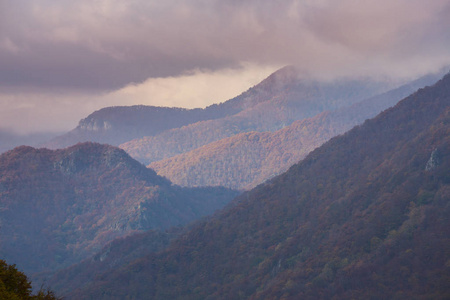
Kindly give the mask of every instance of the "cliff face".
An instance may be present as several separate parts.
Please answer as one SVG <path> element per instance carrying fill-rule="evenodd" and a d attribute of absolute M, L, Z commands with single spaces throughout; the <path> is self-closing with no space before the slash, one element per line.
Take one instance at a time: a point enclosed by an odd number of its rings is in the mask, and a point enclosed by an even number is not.
<path fill-rule="evenodd" d="M 129 140 L 147 135 L 153 135 L 162 131 L 183 126 L 192 123 L 207 119 L 221 117 L 216 113 L 207 114 L 203 109 L 190 109 L 159 107 L 137 105 L 139 106 L 119 107 L 109 107 L 96 111 L 87 117 L 81 120 L 76 128 L 69 132 L 59 136 L 44 144 L 45 147 L 53 149 L 65 148 L 80 142 L 84 142 L 88 141 L 118 145 Z"/>

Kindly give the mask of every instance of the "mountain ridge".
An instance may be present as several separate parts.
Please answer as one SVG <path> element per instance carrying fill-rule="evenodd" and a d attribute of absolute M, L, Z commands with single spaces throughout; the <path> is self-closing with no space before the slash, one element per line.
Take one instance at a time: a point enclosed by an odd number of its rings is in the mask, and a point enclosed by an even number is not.
<path fill-rule="evenodd" d="M 223 188 L 207 188 L 193 189 L 178 187 L 130 157 L 126 152 L 116 147 L 94 143 L 82 143 L 62 150 L 36 149 L 28 146 L 22 146 L 0 155 L 0 231 L 2 242 L 0 246 L 0 255 L 30 273 L 56 269 L 81 260 L 96 252 L 104 245 L 115 238 L 148 229 L 161 229 L 183 224 L 210 213 L 223 206 L 236 196 L 237 192 Z"/>
<path fill-rule="evenodd" d="M 167 177 L 174 183 L 184 186 L 224 186 L 236 189 L 250 189 L 270 178 L 287 170 L 290 166 L 304 158 L 309 152 L 334 136 L 341 134 L 369 118 L 394 105 L 400 100 L 422 87 L 436 82 L 441 77 L 429 75 L 382 94 L 333 111 L 325 111 L 313 117 L 295 121 L 290 125 L 273 132 L 254 132 L 237 134 L 179 155 L 149 164 L 148 166 L 153 169 L 160 175 Z"/>
<path fill-rule="evenodd" d="M 275 131 L 289 125 L 294 121 L 314 116 L 324 111 L 341 107 L 375 95 L 388 89 L 389 83 L 374 82 L 366 79 L 342 79 L 337 81 L 325 82 L 304 79 L 300 79 L 290 71 L 284 77 L 282 73 L 275 76 L 269 81 L 276 93 L 263 101 L 256 101 L 255 105 L 231 115 L 221 118 L 201 121 L 178 128 L 171 129 L 152 136 L 148 136 L 123 143 L 119 147 L 127 151 L 131 156 L 145 164 L 164 159 L 193 150 L 205 145 L 243 132 L 258 131 Z"/>
<path fill-rule="evenodd" d="M 275 72 L 256 86 L 250 88 L 236 97 L 222 103 L 211 105 L 203 109 L 199 108 L 190 109 L 174 107 L 146 106 L 147 105 L 118 106 L 106 107 L 96 111 L 80 121 L 76 128 L 41 145 L 53 149 L 58 149 L 67 147 L 80 142 L 90 141 L 94 142 L 107 143 L 115 146 L 135 138 L 146 136 L 151 136 L 168 129 L 175 128 L 205 120 L 220 118 L 235 114 L 256 104 L 263 99 L 270 97 L 272 87 L 279 78 L 286 78 L 295 75 L 288 75 L 293 73 L 292 67 L 285 67 Z M 274 89 L 279 91 L 279 87 Z"/>
<path fill-rule="evenodd" d="M 150 254 L 122 267 L 116 272 L 109 272 L 98 277 L 95 281 L 70 295 L 74 299 L 120 299 L 126 296 L 133 298 L 174 299 L 311 299 L 423 298 L 446 299 L 450 294 L 447 283 L 450 278 L 450 271 L 446 265 L 450 257 L 442 251 L 450 245 L 449 235 L 450 155 L 450 74 L 430 88 L 421 89 L 384 112 L 341 136 L 333 138 L 312 152 L 302 161 L 268 182 L 238 197 L 230 208 L 217 213 L 214 218 L 198 223 L 161 253 Z"/>

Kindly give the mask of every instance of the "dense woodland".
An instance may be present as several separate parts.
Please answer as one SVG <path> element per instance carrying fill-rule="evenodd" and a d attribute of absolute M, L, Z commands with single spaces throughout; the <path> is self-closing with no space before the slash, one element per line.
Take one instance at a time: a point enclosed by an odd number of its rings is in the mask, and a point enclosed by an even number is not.
<path fill-rule="evenodd" d="M 253 89 L 265 91 L 243 99 L 244 109 L 235 114 L 213 120 L 203 121 L 161 132 L 160 134 L 148 136 L 121 144 L 120 148 L 124 149 L 134 158 L 146 164 L 157 161 L 190 151 L 213 142 L 244 132 L 259 131 L 275 131 L 285 127 L 295 121 L 314 116 L 326 110 L 331 110 L 357 102 L 385 91 L 391 87 L 392 83 L 379 82 L 368 80 L 341 80 L 330 82 L 321 82 L 301 79 L 294 69 L 288 67 L 278 71 Z"/>
<path fill-rule="evenodd" d="M 236 196 L 237 192 L 223 188 L 182 188 L 159 176 L 152 170 L 134 160 L 122 150 L 111 146 L 92 143 L 83 143 L 61 150 L 38 149 L 22 146 L 0 155 L 0 207 L 1 233 L 0 257 L 16 264 L 27 273 L 54 270 L 89 257 L 115 238 L 150 229 L 162 229 L 187 223 L 221 208 Z"/>
<path fill-rule="evenodd" d="M 285 172 L 290 166 L 304 158 L 311 151 L 329 139 L 348 130 L 385 109 L 390 107 L 419 88 L 436 82 L 439 78 L 435 76 L 426 76 L 417 80 L 385 93 L 333 111 L 327 111 L 310 118 L 295 121 L 289 126 L 274 132 L 253 132 L 237 134 L 167 159 L 151 163 L 149 167 L 153 169 L 159 174 L 182 186 L 225 186 L 231 188 L 248 190 L 279 174 Z"/>
<path fill-rule="evenodd" d="M 90 283 L 65 295 L 69 299 L 325 299 L 448 299 L 450 295 L 449 249 L 450 245 L 450 172 L 450 74 L 434 86 L 420 90 L 385 112 L 316 149 L 301 162 L 269 182 L 239 196 L 231 206 L 209 219 L 199 222 L 178 237 L 163 252 L 153 253 L 98 276 Z M 68 284 L 65 278 L 57 283 L 61 286 Z"/>
<path fill-rule="evenodd" d="M 173 184 L 116 147 L 94 143 L 83 143 L 61 150 L 38 149 L 22 146 L 0 155 L 0 259 L 0 295 L 2 299 L 56 299 L 56 295 L 70 299 L 450 299 L 450 223 L 450 74 L 433 86 L 421 89 L 376 117 L 317 148 L 286 172 L 235 198 L 239 192 L 221 187 L 185 188 Z M 341 107 L 384 89 L 387 85 L 371 82 L 349 81 L 319 85 L 313 82 L 299 82 L 292 68 L 285 68 L 235 99 L 201 110 L 190 110 L 147 107 L 117 107 L 101 110 L 81 121 L 78 128 L 54 143 L 69 143 L 74 138 L 122 139 L 127 131 L 139 136 L 152 127 L 153 136 L 126 144 L 155 149 L 158 159 L 193 147 L 198 149 L 152 165 L 168 170 L 167 176 L 179 176 L 187 186 L 224 184 L 207 180 L 226 177 L 232 187 L 249 188 L 280 172 L 334 135 L 341 133 L 413 88 L 413 84 L 345 107 Z M 19 269 L 32 276 L 37 293 L 32 295 L 29 279 Z M 177 116 L 180 124 L 170 127 L 170 116 Z M 51 290 L 38 290 L 41 283 L 47 283 Z M 149 114 L 156 114 L 154 119 L 146 120 Z"/>
<path fill-rule="evenodd" d="M 166 249 L 175 238 L 181 235 L 184 231 L 188 230 L 189 225 L 182 227 L 173 227 L 165 231 L 155 230 L 151 230 L 115 239 L 101 250 L 93 256 L 84 260 L 80 263 L 54 273 L 52 277 L 47 272 L 35 277 L 38 282 L 44 282 L 48 285 L 57 290 L 59 295 L 65 295 L 80 287 L 88 284 L 99 276 L 106 272 L 116 271 L 118 268 L 150 253 L 155 253 Z"/>

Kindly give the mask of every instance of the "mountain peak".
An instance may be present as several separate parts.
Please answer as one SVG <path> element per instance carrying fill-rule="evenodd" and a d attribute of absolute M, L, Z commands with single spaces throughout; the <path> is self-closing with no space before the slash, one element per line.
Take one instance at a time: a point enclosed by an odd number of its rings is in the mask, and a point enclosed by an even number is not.
<path fill-rule="evenodd" d="M 66 173 L 76 173 L 88 168 L 97 168 L 102 165 L 109 167 L 114 167 L 120 164 L 126 163 L 131 164 L 135 164 L 135 161 L 123 150 L 107 145 L 89 142 L 80 143 L 58 152 L 60 157 L 54 164 Z"/>
<path fill-rule="evenodd" d="M 0 246 L 0 256 L 28 271 L 38 271 L 49 270 L 76 262 L 94 253 L 114 238 L 149 229 L 161 229 L 185 223 L 210 213 L 223 206 L 236 196 L 237 192 L 222 188 L 180 188 L 133 159 L 124 150 L 108 145 L 86 142 L 60 150 L 38 149 L 25 146 L 19 147 L 0 155 L 0 213 L 2 242 Z"/>

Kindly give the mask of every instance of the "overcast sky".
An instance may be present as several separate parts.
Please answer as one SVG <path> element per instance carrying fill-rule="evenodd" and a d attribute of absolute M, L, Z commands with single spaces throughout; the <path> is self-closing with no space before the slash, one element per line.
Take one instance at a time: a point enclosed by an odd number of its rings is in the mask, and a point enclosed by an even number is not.
<path fill-rule="evenodd" d="M 238 0 L 174 0 L 170 1 L 134 0 L 0 0 L 0 128 L 12 128 L 19 132 L 47 130 L 58 131 L 74 128 L 79 120 L 95 110 L 105 106 L 141 104 L 167 106 L 200 107 L 227 100 L 257 83 L 279 67 L 289 64 L 297 65 L 304 73 L 314 77 L 351 75 L 408 77 L 412 78 L 450 64 L 450 0 Z"/>

